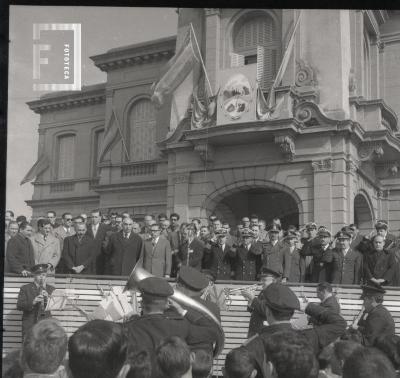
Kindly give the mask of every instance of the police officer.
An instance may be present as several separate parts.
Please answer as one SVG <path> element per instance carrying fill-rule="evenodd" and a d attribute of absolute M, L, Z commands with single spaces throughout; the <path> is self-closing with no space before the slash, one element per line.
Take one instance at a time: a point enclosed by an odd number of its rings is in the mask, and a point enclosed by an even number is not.
<path fill-rule="evenodd" d="M 52 286 L 46 284 L 48 268 L 48 264 L 38 264 L 31 267 L 30 271 L 34 278 L 33 282 L 22 286 L 19 293 L 17 301 L 17 309 L 23 312 L 22 317 L 22 334 L 23 339 L 27 333 L 33 326 L 35 324 L 42 319 L 51 317 L 50 311 L 46 311 L 47 302 L 50 295 L 56 289 Z"/>
<path fill-rule="evenodd" d="M 361 318 L 357 324 L 353 324 L 353 328 L 358 329 L 362 336 L 362 343 L 366 346 L 372 346 L 377 337 L 382 336 L 391 336 L 395 334 L 395 323 L 389 311 L 382 305 L 384 297 L 386 291 L 376 282 L 369 280 L 366 284 L 362 286 L 362 295 L 364 311 Z"/>
<path fill-rule="evenodd" d="M 259 377 L 270 377 L 269 373 L 266 369 L 268 360 L 264 350 L 264 342 L 272 334 L 279 331 L 286 331 L 301 332 L 308 341 L 317 355 L 322 349 L 344 333 L 346 326 L 346 321 L 339 315 L 326 310 L 320 306 L 314 303 L 304 303 L 300 304 L 298 299 L 294 293 L 290 288 L 279 283 L 272 283 L 263 291 L 261 299 L 264 311 L 264 317 L 270 325 L 262 327 L 259 333 L 248 340 L 243 347 L 248 349 L 256 362 Z M 293 330 L 290 321 L 295 311 L 300 309 L 300 305 L 306 314 L 318 320 L 318 325 L 312 328 L 298 331 Z"/>

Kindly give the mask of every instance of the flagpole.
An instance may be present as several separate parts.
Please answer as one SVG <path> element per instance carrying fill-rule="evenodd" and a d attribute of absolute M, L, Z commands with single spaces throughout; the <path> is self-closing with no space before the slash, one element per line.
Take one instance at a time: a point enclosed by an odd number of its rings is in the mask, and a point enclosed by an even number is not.
<path fill-rule="evenodd" d="M 202 66 L 209 88 L 211 96 L 210 97 L 214 96 L 213 95 L 212 87 L 211 86 L 206 69 L 203 61 L 201 52 L 199 47 L 194 29 L 192 23 L 190 23 L 191 32 L 193 32 L 194 39 L 199 53 L 199 56 Z"/>
<path fill-rule="evenodd" d="M 130 159 L 129 154 L 126 146 L 124 137 L 120 128 L 120 124 L 113 106 L 112 107 L 112 111 L 114 115 L 117 125 L 118 130 L 120 134 L 124 150 L 126 156 L 129 161 Z"/>

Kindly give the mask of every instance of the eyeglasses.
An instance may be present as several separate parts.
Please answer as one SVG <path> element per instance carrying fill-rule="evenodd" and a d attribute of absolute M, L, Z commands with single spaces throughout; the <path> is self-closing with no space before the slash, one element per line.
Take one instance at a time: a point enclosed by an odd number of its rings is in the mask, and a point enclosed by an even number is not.
<path fill-rule="evenodd" d="M 176 218 L 171 218 L 171 221 L 178 221 L 178 219 Z"/>
<path fill-rule="evenodd" d="M 72 218 L 65 218 L 66 221 L 72 221 Z"/>

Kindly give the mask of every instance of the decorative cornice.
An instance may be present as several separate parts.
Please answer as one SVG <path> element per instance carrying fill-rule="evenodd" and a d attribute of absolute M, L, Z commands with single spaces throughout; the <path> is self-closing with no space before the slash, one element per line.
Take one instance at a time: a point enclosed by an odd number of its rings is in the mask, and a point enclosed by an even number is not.
<path fill-rule="evenodd" d="M 189 183 L 190 177 L 190 173 L 177 173 L 174 178 L 173 180 L 174 184 L 176 184 Z"/>
<path fill-rule="evenodd" d="M 90 106 L 96 104 L 104 103 L 106 99 L 105 88 L 105 83 L 95 85 L 86 87 L 84 87 L 80 92 L 63 92 L 47 94 L 43 96 L 38 100 L 26 102 L 30 109 L 39 114 L 53 111 L 57 111 L 84 106 Z"/>
<path fill-rule="evenodd" d="M 147 63 L 166 60 L 170 59 L 175 54 L 176 42 L 176 36 L 173 36 L 152 41 L 126 46 L 119 48 L 112 49 L 103 54 L 90 57 L 96 66 L 101 70 L 106 72 L 128 66 L 132 66 Z"/>
<path fill-rule="evenodd" d="M 380 35 L 380 40 L 386 44 L 399 43 L 400 41 L 400 33 L 399 31 L 391 33 L 383 34 Z"/>
<path fill-rule="evenodd" d="M 294 140 L 291 136 L 287 135 L 276 135 L 274 139 L 275 144 L 278 144 L 280 148 L 281 149 L 285 160 L 289 161 L 293 161 L 293 160 L 295 156 L 295 145 Z"/>
<path fill-rule="evenodd" d="M 380 189 L 378 190 L 377 190 L 376 194 L 378 199 L 382 200 L 385 199 L 389 198 L 390 192 L 390 190 L 388 189 L 386 190 Z"/>
<path fill-rule="evenodd" d="M 367 141 L 369 142 L 363 142 L 359 144 L 358 149 L 358 156 L 359 160 L 364 162 L 365 161 L 371 160 L 374 154 L 379 158 L 383 156 L 384 155 L 384 151 L 382 146 L 382 142 L 371 142 Z"/>
<path fill-rule="evenodd" d="M 295 85 L 298 87 L 311 86 L 315 86 L 316 84 L 316 77 L 314 69 L 304 60 L 300 58 L 296 60 L 296 68 Z"/>
<path fill-rule="evenodd" d="M 315 161 L 314 160 L 311 164 L 314 171 L 315 172 L 330 171 L 332 170 L 333 160 L 330 158 L 326 159 L 323 159 Z"/>

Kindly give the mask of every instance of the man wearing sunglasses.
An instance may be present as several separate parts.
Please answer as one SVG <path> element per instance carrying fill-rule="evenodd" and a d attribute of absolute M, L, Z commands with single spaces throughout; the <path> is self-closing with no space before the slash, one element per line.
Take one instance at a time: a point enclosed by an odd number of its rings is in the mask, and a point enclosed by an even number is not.
<path fill-rule="evenodd" d="M 60 247 L 62 251 L 64 240 L 67 236 L 71 236 L 75 234 L 75 230 L 73 226 L 73 218 L 72 214 L 67 212 L 62 215 L 62 225 L 61 225 L 55 229 L 54 230 L 54 236 L 59 239 L 60 243 Z"/>

